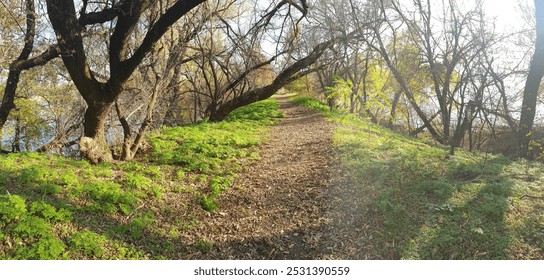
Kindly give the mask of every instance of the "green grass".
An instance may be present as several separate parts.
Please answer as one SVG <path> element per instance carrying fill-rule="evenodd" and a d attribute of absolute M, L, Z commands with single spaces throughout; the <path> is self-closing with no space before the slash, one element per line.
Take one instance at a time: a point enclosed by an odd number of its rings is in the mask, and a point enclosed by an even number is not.
<path fill-rule="evenodd" d="M 334 147 L 340 155 L 344 166 L 350 176 L 346 179 L 350 188 L 356 188 L 358 196 L 353 198 L 353 203 L 364 204 L 369 211 L 361 214 L 371 223 L 372 238 L 370 250 L 375 250 L 381 258 L 392 259 L 544 259 L 544 199 L 521 197 L 525 194 L 542 197 L 544 188 L 544 167 L 539 163 L 514 160 L 501 155 L 488 155 L 457 150 L 455 156 L 447 157 L 448 149 L 430 145 L 420 140 L 408 137 L 377 126 L 355 116 L 336 112 L 330 112 L 327 106 L 315 100 L 306 98 L 294 98 L 296 103 L 321 111 L 331 120 L 340 124 L 334 135 Z"/>
<path fill-rule="evenodd" d="M 184 233 L 198 226 L 207 211 L 213 211 L 220 206 L 220 195 L 229 189 L 241 165 L 241 161 L 255 158 L 256 148 L 264 139 L 266 130 L 282 116 L 276 101 L 267 100 L 234 111 L 223 123 L 207 123 L 171 128 L 165 128 L 150 135 L 149 142 L 154 149 L 138 161 L 118 163 L 104 163 L 94 166 L 85 161 L 80 161 L 38 153 L 18 153 L 0 156 L 0 259 L 177 259 L 196 250 L 209 250 L 212 245 L 203 241 L 196 235 L 193 240 L 180 238 Z"/>
<path fill-rule="evenodd" d="M 309 108 L 322 112 L 328 112 L 330 111 L 330 107 L 328 105 L 321 102 L 315 99 L 303 97 L 295 97 L 291 99 L 293 103 Z"/>
<path fill-rule="evenodd" d="M 231 166 L 237 158 L 246 157 L 251 154 L 251 148 L 259 145 L 263 139 L 261 133 L 266 126 L 273 124 L 283 115 L 277 110 L 278 106 L 274 100 L 266 100 L 239 109 L 231 113 L 224 122 L 212 123 L 206 122 L 190 126 L 166 128 L 150 136 L 153 148 L 152 161 L 162 164 L 178 165 L 185 171 L 219 174 L 230 171 L 223 166 Z"/>
<path fill-rule="evenodd" d="M 0 154 L 0 259 L 178 259 L 189 254 L 212 249 L 215 245 L 200 236 L 185 233 L 206 229 L 202 219 L 211 219 L 215 214 L 207 212 L 221 210 L 221 195 L 228 191 L 238 191 L 232 185 L 237 173 L 244 169 L 241 162 L 257 158 L 256 147 L 263 142 L 268 126 L 276 122 L 281 115 L 274 101 L 269 100 L 234 111 L 226 121 L 163 129 L 148 138 L 153 150 L 137 161 L 122 163 L 105 163 L 94 166 L 86 162 L 36 153 Z M 333 110 L 315 100 L 298 98 L 296 102 L 320 111 L 331 120 L 340 124 L 334 135 L 334 146 L 341 158 L 346 176 L 346 185 L 355 190 L 347 203 L 364 204 L 352 209 L 368 209 L 359 213 L 370 226 L 364 231 L 372 231 L 368 249 L 385 259 L 544 259 L 544 199 L 532 198 L 522 195 L 543 196 L 544 168 L 540 163 L 514 160 L 500 155 L 489 155 L 457 151 L 455 156 L 446 157 L 449 150 L 375 126 L 363 119 Z"/>

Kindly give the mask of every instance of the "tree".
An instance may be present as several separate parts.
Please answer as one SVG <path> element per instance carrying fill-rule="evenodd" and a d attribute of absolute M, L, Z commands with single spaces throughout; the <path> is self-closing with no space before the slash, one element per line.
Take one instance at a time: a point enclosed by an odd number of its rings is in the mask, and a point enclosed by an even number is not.
<path fill-rule="evenodd" d="M 133 1 L 125 0 L 112 4 L 108 2 L 94 4 L 84 0 L 78 18 L 74 0 L 47 0 L 47 8 L 50 21 L 57 37 L 62 59 L 73 82 L 88 106 L 84 115 L 84 136 L 81 141 L 80 148 L 84 157 L 94 163 L 112 160 L 112 155 L 106 142 L 105 127 L 106 117 L 122 91 L 126 82 L 159 40 L 176 21 L 204 2 L 203 0 L 176 1 L 170 6 L 154 21 L 146 23 L 147 29 L 141 41 L 133 43 L 132 36 L 133 32 L 142 19 L 142 15 L 149 11 L 155 5 L 164 4 L 160 1 L 145 0 Z M 90 66 L 84 46 L 83 37 L 86 25 L 101 24 L 109 23 L 111 27 L 108 45 L 108 55 L 109 77 L 104 81 L 99 80 Z M 86 12 L 89 5 L 95 5 L 92 12 Z"/>
<path fill-rule="evenodd" d="M 204 0 L 176 1 L 169 5 L 168 1 L 154 1 L 150 0 L 132 1 L 126 0 L 115 3 L 83 1 L 77 17 L 75 2 L 70 0 L 47 0 L 48 15 L 57 37 L 62 59 L 71 78 L 87 105 L 84 117 L 84 136 L 81 140 L 80 147 L 83 156 L 94 163 L 112 160 L 112 155 L 106 140 L 105 128 L 108 115 L 129 80 L 138 67 L 150 53 L 169 28 L 182 17 L 204 2 Z M 221 121 L 230 111 L 253 102 L 267 98 L 295 78 L 310 72 L 307 68 L 332 44 L 332 40 L 317 45 L 311 52 L 292 63 L 286 63 L 283 69 L 270 84 L 259 87 L 245 87 L 247 81 L 256 73 L 285 53 L 289 53 L 285 61 L 293 61 L 294 57 L 292 51 L 298 34 L 297 25 L 306 14 L 308 7 L 305 0 L 299 1 L 273 1 L 265 12 L 247 32 L 250 36 L 249 45 L 244 44 L 243 38 L 220 17 L 220 13 L 212 13 L 224 24 L 233 49 L 243 51 L 230 56 L 236 59 L 247 57 L 248 51 L 255 50 L 257 59 L 246 60 L 241 69 L 230 68 L 231 64 L 222 65 L 220 61 L 206 53 L 196 51 L 193 60 L 199 57 L 208 59 L 200 67 L 219 65 L 223 74 L 227 74 L 224 84 L 215 84 L 212 88 L 217 92 L 214 96 L 225 96 L 208 106 L 211 121 Z M 86 27 L 100 24 L 109 36 L 107 43 L 107 67 L 98 74 L 89 60 L 90 49 L 85 49 Z M 277 23 L 281 23 L 281 35 L 277 45 L 282 49 L 270 58 L 261 61 L 258 45 L 264 37 L 277 30 Z M 125 148 L 130 135 L 122 110 L 118 109 L 118 113 L 125 132 Z M 138 144 L 139 135 L 130 153 L 124 153 L 124 158 L 130 158 Z M 276 21 L 275 16 L 286 12 L 282 19 Z M 164 5 L 167 9 L 153 9 L 157 5 Z M 158 15 L 154 17 L 144 16 L 158 11 Z M 197 36 L 199 28 L 195 28 L 191 34 Z M 152 110 L 152 106 L 147 106 L 148 117 Z M 149 105 L 156 103 L 155 98 L 151 98 Z M 137 31 L 144 36 L 133 36 Z M 298 12 L 298 17 L 292 16 Z"/>
<path fill-rule="evenodd" d="M 144 141 L 147 131 L 158 124 L 155 120 L 154 115 L 162 115 L 170 105 L 164 105 L 161 109 L 159 103 L 164 103 L 166 99 L 170 99 L 178 94 L 182 66 L 195 58 L 186 58 L 190 41 L 194 39 L 202 30 L 213 14 L 220 12 L 221 8 L 205 5 L 198 14 L 187 15 L 184 20 L 173 25 L 157 44 L 138 68 L 127 83 L 127 88 L 124 92 L 115 102 L 115 110 L 123 131 L 123 141 L 121 153 L 115 156 L 119 159 L 125 161 L 133 159 Z M 151 14 L 149 20 L 155 15 Z"/>
<path fill-rule="evenodd" d="M 35 150 L 53 152 L 59 154 L 64 154 L 68 152 L 67 147 L 74 145 L 74 140 L 81 138 L 82 118 L 84 110 L 84 105 L 73 85 L 63 80 L 56 72 L 61 71 L 55 63 L 51 63 L 42 67 L 37 67 L 25 72 L 19 84 L 16 98 L 14 102 L 16 106 L 11 113 L 4 129 L 4 140 L 12 142 L 12 151 L 28 151 Z"/>
<path fill-rule="evenodd" d="M 411 6 L 403 6 L 401 2 L 395 0 L 378 4 L 375 12 L 376 24 L 370 26 L 375 42 L 368 42 L 371 47 L 380 53 L 410 104 L 423 124 L 417 131 L 427 130 L 436 141 L 456 147 L 460 144 L 467 126 L 468 105 L 471 96 L 482 90 L 477 87 L 470 87 L 470 69 L 474 68 L 487 47 L 491 44 L 492 30 L 487 28 L 480 3 L 471 6 L 467 5 L 462 6 L 455 0 L 446 1 L 441 5 L 431 5 L 432 1 L 415 0 Z M 423 72 L 426 80 L 430 81 L 429 85 L 412 86 L 413 79 L 409 73 Z M 415 50 L 409 61 L 400 56 L 408 52 L 398 50 L 399 44 L 402 50 L 407 48 Z M 426 100 L 420 100 L 418 96 L 426 96 Z"/>
<path fill-rule="evenodd" d="M 300 78 L 305 76 L 314 71 L 313 69 L 308 69 L 326 50 L 334 44 L 335 40 L 332 39 L 316 45 L 311 52 L 291 65 L 286 68 L 276 76 L 274 80 L 268 85 L 250 90 L 242 93 L 220 105 L 217 109 L 214 115 L 214 117 L 209 120 L 216 121 L 221 121 L 231 112 L 236 109 L 261 100 L 267 99 L 284 86 Z"/>
<path fill-rule="evenodd" d="M 524 157 L 531 158 L 529 148 L 536 110 L 537 101 L 537 97 L 541 81 L 544 74 L 544 2 L 537 0 L 535 0 L 536 35 L 535 50 L 530 63 L 529 72 L 527 77 L 523 94 L 522 108 L 520 118 L 518 135 L 520 150 L 520 156 Z"/>
<path fill-rule="evenodd" d="M 222 121 L 232 110 L 270 97 L 285 85 L 314 71 L 311 67 L 323 53 L 327 51 L 335 42 L 339 41 L 339 37 L 333 37 L 312 45 L 310 50 L 306 52 L 297 47 L 300 36 L 300 23 L 305 19 L 309 8 L 306 0 L 299 1 L 272 1 L 268 7 L 263 10 L 257 8 L 253 13 L 263 15 L 252 18 L 243 18 L 245 27 L 241 27 L 239 23 L 224 18 L 219 14 L 218 30 L 209 30 L 210 34 L 205 34 L 204 39 L 198 37 L 196 49 L 198 53 L 194 61 L 198 70 L 195 72 L 201 79 L 192 78 L 192 84 L 199 95 L 206 96 L 208 102 L 206 110 L 210 121 Z M 275 46 L 272 54 L 266 55 L 267 51 L 263 47 L 266 41 L 272 41 Z M 272 64 L 275 64 L 277 71 L 273 71 Z"/>
<path fill-rule="evenodd" d="M 5 124 L 12 109 L 16 107 L 14 102 L 21 74 L 21 69 L 10 69 L 6 83 L 2 100 L 0 107 L 0 135 Z M 20 62 L 28 59 L 34 47 L 34 40 L 36 33 L 36 14 L 33 0 L 26 0 L 25 4 L 26 10 L 25 12 L 26 16 L 26 30 L 24 40 L 24 45 L 18 57 L 14 63 Z"/>

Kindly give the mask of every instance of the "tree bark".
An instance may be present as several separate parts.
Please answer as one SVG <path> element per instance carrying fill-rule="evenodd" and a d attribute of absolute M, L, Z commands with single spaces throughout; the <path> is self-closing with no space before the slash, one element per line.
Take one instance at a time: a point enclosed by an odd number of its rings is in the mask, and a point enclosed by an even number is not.
<path fill-rule="evenodd" d="M 15 104 L 14 102 L 21 72 L 21 70 L 15 69 L 10 69 L 6 83 L 2 100 L 0 107 L 0 134 L 7 120 L 11 110 L 15 108 Z M 35 33 L 35 8 L 33 0 L 26 0 L 26 29 L 24 46 L 19 56 L 14 63 L 28 59 L 33 49 Z"/>
<path fill-rule="evenodd" d="M 20 121 L 18 117 L 16 120 L 14 138 L 12 144 L 12 152 L 21 152 L 20 144 L 21 136 L 20 138 L 21 132 L 21 130 Z"/>
<path fill-rule="evenodd" d="M 520 151 L 520 156 L 528 158 L 531 158 L 529 148 L 536 110 L 537 96 L 541 81 L 544 74 L 544 3 L 539 0 L 535 0 L 536 32 L 535 51 L 531 60 L 529 71 L 525 86 L 522 105 L 518 135 Z"/>
<path fill-rule="evenodd" d="M 151 99 L 148 104 L 146 115 L 142 123 L 134 140 L 132 138 L 132 131 L 127 119 L 128 117 L 123 116 L 119 107 L 116 102 L 115 105 L 119 120 L 123 128 L 124 138 L 121 157 L 120 156 L 120 160 L 127 161 L 133 160 L 141 145 L 147 132 L 153 121 L 153 111 L 155 107 L 159 95 L 159 91 L 163 88 L 159 86 L 160 82 L 154 87 Z"/>
<path fill-rule="evenodd" d="M 394 93 L 394 97 L 392 102 L 391 103 L 391 109 L 388 124 L 389 128 L 391 128 L 391 130 L 394 126 L 394 123 L 396 119 L 396 112 L 399 101 L 402 94 L 403 93 L 399 90 Z"/>
<path fill-rule="evenodd" d="M 87 107 L 84 117 L 84 135 L 86 136 L 81 138 L 80 145 L 80 150 L 85 158 L 94 164 L 101 162 L 107 162 L 113 160 L 112 154 L 107 143 L 105 135 L 105 125 L 107 116 L 113 104 L 112 102 L 93 102 Z"/>

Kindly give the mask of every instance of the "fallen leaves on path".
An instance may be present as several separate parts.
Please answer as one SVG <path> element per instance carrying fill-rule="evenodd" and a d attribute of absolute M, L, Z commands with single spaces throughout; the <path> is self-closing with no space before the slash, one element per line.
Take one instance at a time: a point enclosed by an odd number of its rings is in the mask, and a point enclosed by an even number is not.
<path fill-rule="evenodd" d="M 188 232 L 201 239 L 214 244 L 212 249 L 191 254 L 188 258 L 197 259 L 339 259 L 370 258 L 359 245 L 364 244 L 364 221 L 353 205 L 348 205 L 347 201 L 353 201 L 349 190 L 339 175 L 340 168 L 334 157 L 332 140 L 335 124 L 327 121 L 318 112 L 292 104 L 284 96 L 276 97 L 280 104 L 280 108 L 285 114 L 285 118 L 269 132 L 269 140 L 259 148 L 260 160 L 250 163 L 247 171 L 242 174 L 235 183 L 238 188 L 230 190 L 219 198 L 220 208 L 219 213 L 209 213 L 209 218 L 201 220 L 198 226 Z"/>

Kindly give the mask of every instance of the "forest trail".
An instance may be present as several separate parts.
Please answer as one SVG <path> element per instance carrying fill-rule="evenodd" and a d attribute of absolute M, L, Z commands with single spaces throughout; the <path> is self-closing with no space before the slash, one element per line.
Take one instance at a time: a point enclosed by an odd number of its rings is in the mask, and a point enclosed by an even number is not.
<path fill-rule="evenodd" d="M 340 178 L 341 169 L 335 159 L 332 143 L 333 132 L 337 124 L 325 120 L 318 112 L 290 103 L 287 96 L 276 96 L 285 117 L 282 121 L 271 129 L 268 140 L 259 148 L 260 160 L 249 164 L 246 171 L 242 173 L 235 184 L 239 189 L 225 193 L 220 199 L 220 207 L 213 217 L 199 226 L 201 237 L 213 244 L 213 248 L 206 252 L 191 256 L 191 258 L 214 259 L 340 259 L 369 258 L 359 252 L 365 247 L 359 242 L 361 221 L 357 219 L 355 203 L 346 203 L 351 195 Z"/>

